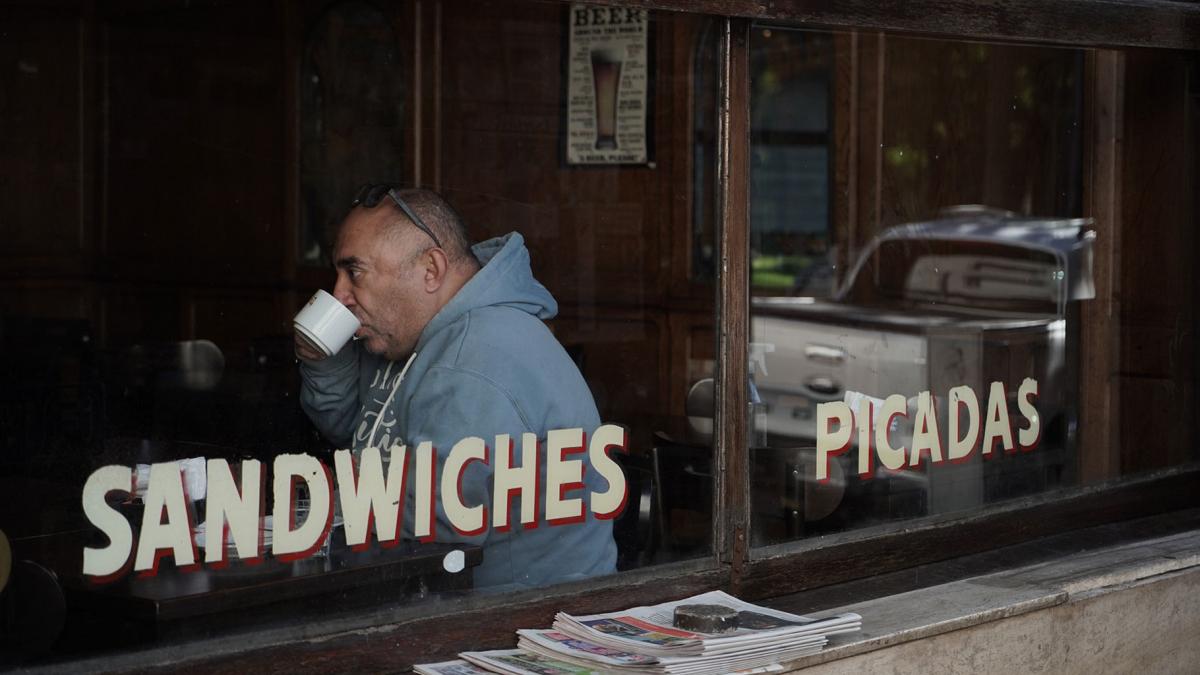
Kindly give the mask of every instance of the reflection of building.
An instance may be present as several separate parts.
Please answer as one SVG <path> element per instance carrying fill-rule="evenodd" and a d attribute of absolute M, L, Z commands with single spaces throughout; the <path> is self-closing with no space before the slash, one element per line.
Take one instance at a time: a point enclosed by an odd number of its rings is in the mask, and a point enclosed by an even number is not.
<path fill-rule="evenodd" d="M 1 526 L 19 552 L 44 533 L 77 531 L 77 484 L 98 462 L 164 459 L 157 449 L 207 445 L 265 458 L 285 448 L 325 450 L 296 413 L 288 322 L 297 304 L 332 278 L 302 238 L 310 163 L 339 186 L 384 179 L 436 187 L 462 212 L 478 239 L 520 228 L 529 242 L 536 274 L 561 304 L 551 327 L 582 367 L 606 420 L 630 425 L 633 450 L 627 472 L 641 478 L 623 550 L 644 576 L 625 597 L 640 604 L 700 586 L 733 585 L 755 599 L 879 578 L 878 592 L 899 591 L 951 572 L 916 567 L 1022 543 L 1001 566 L 1039 558 L 1029 541 L 1111 524 L 1112 537 L 1130 536 L 1129 519 L 1154 516 L 1141 531 L 1160 534 L 1192 525 L 1178 510 L 1195 507 L 1195 314 L 1196 38 L 1197 9 L 1188 3 L 1057 2 L 1029 9 L 1019 22 L 994 3 L 927 3 L 919 13 L 886 6 L 856 10 L 726 2 L 610 2 L 605 9 L 683 9 L 653 12 L 653 166 L 573 168 L 561 165 L 563 12 L 560 2 L 460 3 L 416 0 L 390 3 L 9 3 L 1 13 L 0 128 L 10 131 L 1 151 L 0 368 L 7 381 L 0 418 L 0 481 L 18 481 L 24 491 L 3 490 Z M 834 292 L 861 250 L 892 226 L 932 218 L 942 206 L 981 202 L 1027 215 L 1094 219 L 1096 298 L 1066 308 L 1061 391 L 1077 388 L 1073 454 L 1058 481 L 1017 485 L 1027 497 L 928 518 L 880 482 L 856 484 L 888 523 L 822 538 L 810 517 L 837 502 L 805 488 L 803 456 L 749 447 L 745 358 L 760 297 L 818 298 Z M 368 665 L 472 646 L 525 621 L 540 623 L 560 605 L 617 602 L 584 592 L 511 608 L 509 598 L 479 600 L 479 615 L 453 603 L 404 608 L 363 600 L 337 617 L 340 594 L 258 622 L 280 627 L 283 642 L 316 632 L 379 626 L 403 646 L 333 640 Z M 957 362 L 965 372 L 981 362 L 1019 377 L 1047 366 L 1043 353 L 999 340 Z M 355 102 L 329 118 L 301 73 L 334 54 Z M 905 361 L 902 345 L 848 332 L 830 334 L 835 349 L 862 337 L 864 348 Z M 202 344 L 218 346 L 223 364 L 217 383 L 185 359 Z M 698 409 L 688 409 L 688 391 L 709 376 L 718 380 Z M 703 14 L 723 11 L 755 13 L 761 24 Z M 698 434 L 687 418 L 715 420 L 715 435 Z M 361 12 L 385 17 L 366 26 L 337 16 Z"/>
<path fill-rule="evenodd" d="M 889 508 L 879 509 L 877 491 L 861 495 L 860 439 L 839 460 L 847 493 L 826 528 L 861 527 L 867 522 L 958 511 L 1074 483 L 1078 395 L 1067 367 L 1068 314 L 1077 316 L 1077 302 L 1094 298 L 1091 264 L 1094 235 L 1085 221 L 1024 219 L 983 209 L 954 209 L 941 220 L 890 228 L 867 245 L 832 300 L 759 297 L 752 302 L 752 334 L 755 344 L 770 345 L 760 372 L 752 374 L 765 412 L 755 420 L 755 433 L 778 447 L 813 446 L 821 432 L 815 407 L 824 402 L 868 398 L 879 401 L 898 392 L 915 402 L 920 391 L 933 395 L 939 458 L 927 460 L 923 469 L 897 474 L 875 463 L 872 479 L 898 500 Z M 986 402 L 991 383 L 999 381 L 1014 398 L 1026 377 L 1039 382 L 1036 408 L 1044 431 L 1036 452 L 989 463 L 981 451 L 953 464 L 945 459 L 952 405 L 947 392 L 966 385 Z M 904 408 L 904 417 L 895 421 L 895 447 L 912 448 L 916 409 Z M 1027 359 L 1026 368 L 1011 368 L 1012 358 Z M 815 471 L 804 479 L 816 483 Z M 857 407 L 856 416 L 869 414 Z"/>

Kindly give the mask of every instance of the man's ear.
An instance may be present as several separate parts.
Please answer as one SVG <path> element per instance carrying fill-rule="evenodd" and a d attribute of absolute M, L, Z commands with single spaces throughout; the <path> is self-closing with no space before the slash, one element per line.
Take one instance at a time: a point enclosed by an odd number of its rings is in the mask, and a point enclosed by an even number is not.
<path fill-rule="evenodd" d="M 445 282 L 448 276 L 450 265 L 447 255 L 440 247 L 431 247 L 422 256 L 425 290 L 430 293 L 436 293 Z"/>

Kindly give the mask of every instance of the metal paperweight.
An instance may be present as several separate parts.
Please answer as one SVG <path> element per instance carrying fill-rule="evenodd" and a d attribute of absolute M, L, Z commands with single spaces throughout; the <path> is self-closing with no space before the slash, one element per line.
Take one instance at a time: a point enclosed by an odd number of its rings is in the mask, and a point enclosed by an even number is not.
<path fill-rule="evenodd" d="M 703 633 L 723 633 L 738 629 L 738 614 L 735 609 L 721 605 L 705 604 L 680 605 L 675 608 L 673 622 L 676 628 Z"/>

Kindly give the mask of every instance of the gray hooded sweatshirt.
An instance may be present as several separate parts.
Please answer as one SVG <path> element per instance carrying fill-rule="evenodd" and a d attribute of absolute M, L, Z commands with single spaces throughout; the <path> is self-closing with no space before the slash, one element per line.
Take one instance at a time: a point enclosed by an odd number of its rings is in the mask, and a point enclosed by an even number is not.
<path fill-rule="evenodd" d="M 522 235 L 514 232 L 472 247 L 482 267 L 435 316 L 421 333 L 410 368 L 399 382 L 403 365 L 368 353 L 355 341 L 330 358 L 301 364 L 301 405 L 319 430 L 339 447 L 357 450 L 371 446 L 386 449 L 399 442 L 410 449 L 404 536 L 412 538 L 414 505 L 412 449 L 429 440 L 436 450 L 438 482 L 449 451 L 459 440 L 473 435 L 485 439 L 495 462 L 494 436 L 508 433 L 519 448 L 522 433 L 537 434 L 542 455 L 548 430 L 582 427 L 588 438 L 601 423 L 590 391 L 574 363 L 543 322 L 557 314 L 557 304 L 546 288 L 533 278 Z M 514 499 L 510 517 L 515 526 L 501 533 L 488 526 L 477 536 L 458 534 L 449 524 L 438 494 L 435 539 L 444 542 L 466 542 L 483 545 L 484 560 L 475 571 L 475 586 L 539 586 L 615 572 L 616 549 L 610 520 L 596 520 L 588 509 L 589 494 L 608 490 L 607 481 L 592 469 L 585 453 L 570 458 L 584 460 L 584 488 L 564 496 L 584 499 L 584 522 L 551 526 L 545 522 L 544 503 L 537 505 L 538 527 L 529 529 L 519 526 L 520 499 Z M 460 493 L 465 506 L 485 505 L 492 513 L 492 467 L 479 461 L 469 463 L 462 476 Z M 545 496 L 544 462 L 538 492 Z"/>

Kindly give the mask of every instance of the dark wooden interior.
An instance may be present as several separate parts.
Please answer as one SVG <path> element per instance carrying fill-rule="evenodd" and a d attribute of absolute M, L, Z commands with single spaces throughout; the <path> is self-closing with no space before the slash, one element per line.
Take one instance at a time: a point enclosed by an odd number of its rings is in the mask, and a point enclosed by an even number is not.
<path fill-rule="evenodd" d="M 208 339 L 220 345 L 233 369 L 243 366 L 257 338 L 286 338 L 293 309 L 314 287 L 330 285 L 329 270 L 297 262 L 298 88 L 294 85 L 307 31 L 330 3 L 106 3 L 5 4 L 3 20 L 20 39 L 0 45 L 20 67 L 4 74 L 3 126 L 22 132 L 5 140 L 0 213 L 8 241 L 0 255 L 4 313 L 24 317 L 84 320 L 101 349 L 119 349 L 139 342 Z M 394 180 L 439 188 L 462 213 L 478 240 L 519 229 L 529 242 L 536 273 L 561 303 L 553 330 L 578 359 L 607 419 L 626 423 L 681 414 L 688 385 L 713 370 L 715 285 L 694 279 L 690 258 L 693 209 L 692 179 L 691 123 L 698 94 L 692 86 L 704 18 L 665 13 L 655 25 L 654 165 L 590 170 L 564 166 L 559 138 L 563 9 L 557 2 L 389 4 L 401 69 L 395 76 L 409 82 L 404 118 L 410 125 Z M 1011 90 L 970 88 L 979 80 L 1049 60 L 1077 58 L 1063 49 L 953 43 L 861 33 L 835 35 L 833 233 L 843 265 L 869 239 L 888 225 L 929 216 L 941 205 L 976 202 L 1040 214 L 1080 214 L 1083 198 L 1040 193 L 1059 168 L 1047 163 L 1030 172 L 1029 156 L 1074 162 L 1071 147 L 1044 149 L 1041 137 L 1026 139 L 1018 152 L 1003 151 L 1013 119 L 971 119 L 975 109 L 1016 95 Z M 1194 409 L 1192 343 L 1194 276 L 1180 250 L 1195 251 L 1192 143 L 1195 122 L 1184 116 L 1190 61 L 1168 53 L 1134 51 L 1122 57 L 1123 137 L 1139 139 L 1122 147 L 1119 211 L 1097 213 L 1097 227 L 1119 244 L 1120 314 L 1112 336 L 1117 398 L 1129 403 L 1120 410 L 1122 471 L 1170 465 L 1187 456 L 1188 424 L 1164 424 L 1161 415 Z M 926 121 L 940 101 L 951 101 L 958 137 L 941 140 Z M 924 77 L 941 63 L 963 61 L 975 69 L 966 80 Z M 1170 428 L 1169 443 L 1144 452 L 1133 442 L 1155 428 Z M 919 176 L 896 161 L 896 146 L 927 154 Z M 969 61 L 982 48 L 993 53 L 983 69 Z M 1077 189 L 1098 191 L 1091 172 Z"/>
<path fill-rule="evenodd" d="M 289 320 L 306 297 L 334 280 L 330 268 L 299 262 L 302 221 L 301 68 L 307 36 L 329 1 L 60 1 L 0 3 L 0 71 L 0 244 L 0 338 L 49 331 L 45 340 L 4 366 L 45 385 L 72 387 L 62 433 L 26 434 L 18 415 L 35 415 L 30 393 L 17 388 L 0 397 L 9 412 L 0 466 L 20 476 L 54 477 L 76 485 L 107 456 L 104 439 L 127 432 L 160 433 L 171 402 L 158 400 L 159 419 L 108 419 L 89 405 L 87 372 L 97 381 L 136 345 L 206 339 L 219 344 L 226 358 L 225 405 L 246 404 L 207 440 L 233 445 L 251 436 L 256 449 L 321 445 L 296 409 Z M 1196 460 L 1197 272 L 1198 65 L 1194 53 L 1146 49 L 1082 49 L 986 44 L 994 58 L 961 80 L 937 77 L 939 63 L 973 54 L 981 45 L 878 33 L 873 30 L 835 32 L 832 41 L 832 232 L 840 270 L 884 227 L 934 215 L 940 206 L 977 202 L 1036 214 L 1077 215 L 1095 218 L 1097 298 L 1079 305 L 1080 482 L 1090 484 Z M 566 166 L 560 145 L 564 4 L 557 2 L 380 2 L 395 35 L 405 128 L 394 176 L 368 176 L 438 189 L 461 212 L 477 241 L 518 229 L 528 241 L 535 273 L 561 304 L 551 329 L 581 365 L 605 420 L 632 426 L 636 451 L 685 414 L 685 395 L 695 380 L 716 375 L 720 383 L 744 382 L 747 332 L 747 142 L 723 156 L 725 202 L 693 190 L 696 102 L 717 105 L 719 92 L 693 88 L 698 67 L 717 75 L 721 55 L 697 48 L 727 24 L 712 17 L 663 10 L 653 25 L 653 165 L 595 169 Z M 795 584 L 794 555 L 749 562 L 747 448 L 744 392 L 724 392 L 718 402 L 720 468 L 712 550 L 736 569 L 733 585 L 756 596 L 832 583 L 877 570 L 870 557 L 895 543 L 832 547 L 804 569 L 825 576 Z M 1014 150 L 1009 141 L 1014 118 L 976 119 L 968 104 L 950 111 L 965 136 L 940 142 L 928 121 L 939 101 L 1000 101 L 1020 96 L 1011 79 L 981 91 L 971 83 L 1057 58 L 1080 77 L 1078 147 L 1049 149 L 1035 136 Z M 704 230 L 730 260 L 725 285 L 697 273 L 692 255 L 696 200 L 705 200 L 726 226 Z M 891 570 L 979 550 L 942 531 L 908 541 L 884 565 Z M 1128 517 L 1154 490 L 1129 488 L 1113 502 L 1078 500 L 1047 522 L 1068 530 L 1082 512 L 1099 513 L 1088 525 Z M 1144 44 L 1166 29 L 1156 12 L 1130 43 L 1115 39 L 1114 19 L 1071 43 Z M 940 146 L 953 155 L 908 174 L 888 150 L 907 144 L 932 153 Z M 646 596 L 729 581 L 723 567 L 705 577 L 680 575 L 667 591 L 644 581 Z M 1194 507 L 1194 475 L 1171 482 L 1170 508 Z M 747 106 L 747 62 L 733 58 L 732 103 Z M 1070 7 L 1031 29 L 1041 41 L 1054 40 L 1054 26 L 1080 20 Z M 747 110 L 739 107 L 720 119 L 735 139 L 749 136 Z M 1005 544 L 1052 532 L 1025 529 L 1015 516 L 1003 521 Z M 762 3 L 704 2 L 704 9 L 754 16 Z M 1078 168 L 1077 195 L 1040 189 L 1071 170 Z M 900 29 L 951 32 L 904 14 L 891 22 Z M 736 50 L 755 26 L 747 19 L 732 23 Z M 819 23 L 841 27 L 854 19 L 853 7 Z M 981 37 L 1019 32 L 995 20 Z M 608 590 L 606 606 L 629 605 L 622 591 Z M 640 4 L 691 10 L 691 3 L 657 2 Z M 804 20 L 803 12 L 781 10 L 782 19 Z M 986 522 L 970 530 L 983 542 Z"/>

